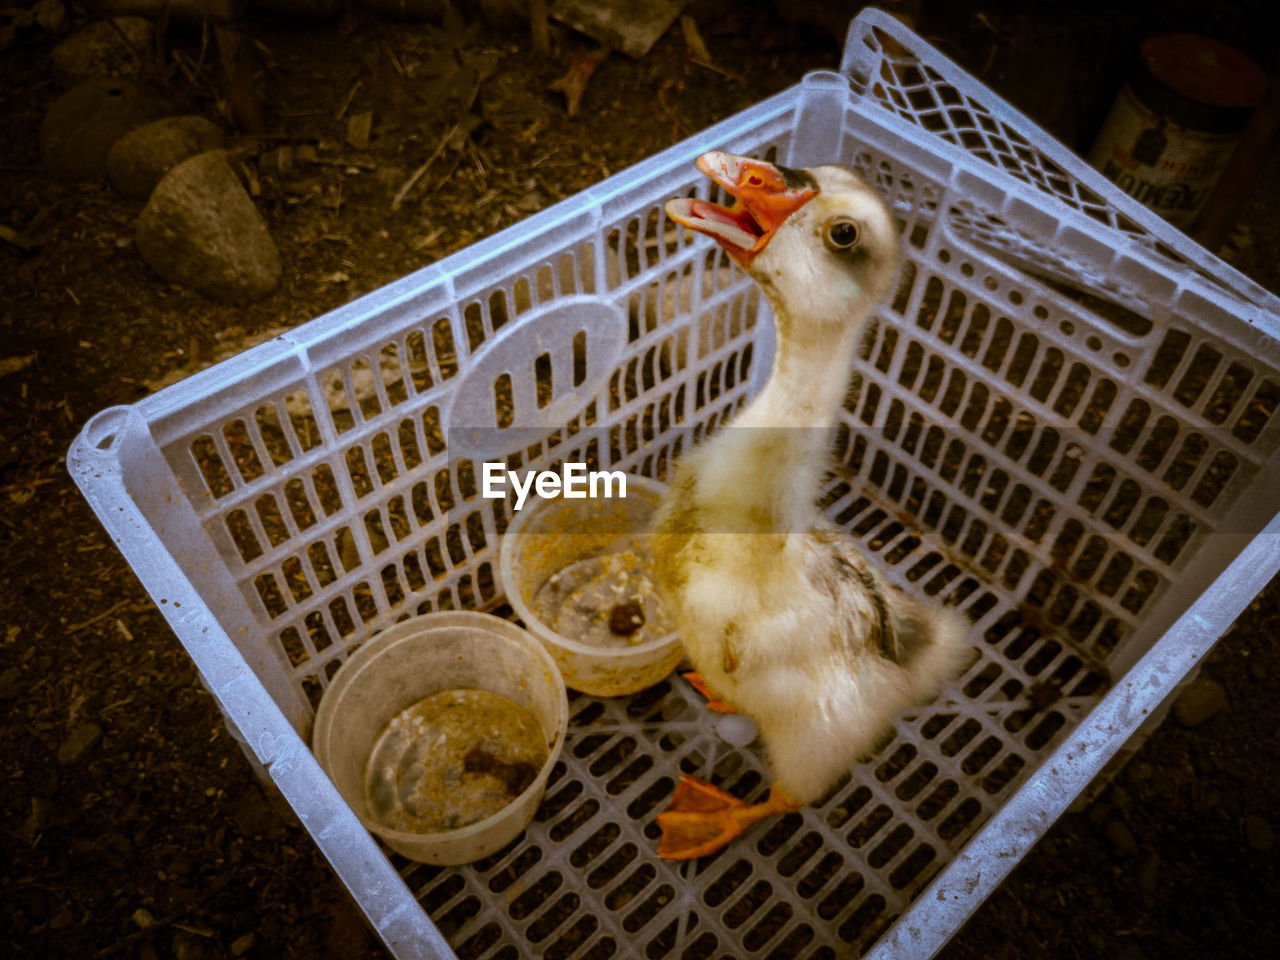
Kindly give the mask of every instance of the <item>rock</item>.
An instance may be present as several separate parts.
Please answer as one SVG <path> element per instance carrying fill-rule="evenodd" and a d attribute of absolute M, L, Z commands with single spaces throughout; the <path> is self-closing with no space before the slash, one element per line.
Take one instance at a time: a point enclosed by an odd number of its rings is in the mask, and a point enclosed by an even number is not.
<path fill-rule="evenodd" d="M 248 953 L 256 944 L 257 938 L 255 933 L 249 932 L 239 937 L 233 941 L 230 948 L 231 954 L 235 957 L 241 957 Z"/>
<path fill-rule="evenodd" d="M 170 170 L 158 184 L 137 223 L 137 246 L 145 261 L 162 277 L 195 290 L 212 299 L 228 302 L 249 302 L 269 295 L 280 282 L 281 266 L 278 251 L 259 213 L 221 151 L 212 151 L 187 159 Z"/>
<path fill-rule="evenodd" d="M 106 158 L 113 144 L 131 130 L 176 111 L 171 103 L 150 88 L 127 79 L 96 79 L 77 85 L 53 103 L 41 126 L 40 139 L 42 158 L 52 174 L 67 180 L 90 180 L 102 178 L 106 172 Z"/>
<path fill-rule="evenodd" d="M 328 20 L 337 14 L 344 6 L 342 0 L 250 0 L 248 5 L 257 11 L 314 22 Z"/>
<path fill-rule="evenodd" d="M 139 58 L 149 56 L 153 48 L 154 29 L 151 21 L 138 17 L 118 17 L 113 20 L 98 20 L 88 24 L 57 44 L 51 52 L 52 69 L 56 81 L 66 89 L 94 78 L 135 78 L 144 67 Z"/>
<path fill-rule="evenodd" d="M 1121 820 L 1109 820 L 1104 827 L 1104 834 L 1109 842 L 1122 852 L 1131 856 L 1137 855 L 1138 851 L 1137 842 L 1129 828 Z"/>
<path fill-rule="evenodd" d="M 103 732 L 99 726 L 90 722 L 85 722 L 75 727 L 58 748 L 57 753 L 58 763 L 63 766 L 69 766 L 78 762 L 92 750 L 101 739 Z"/>
<path fill-rule="evenodd" d="M 359 5 L 379 14 L 390 18 L 414 21 L 427 21 L 439 23 L 444 19 L 447 0 L 359 0 Z"/>
<path fill-rule="evenodd" d="M 139 908 L 130 916 L 133 922 L 140 930 L 146 930 L 154 928 L 157 924 L 155 917 L 147 908 Z"/>
<path fill-rule="evenodd" d="M 224 142 L 222 131 L 214 124 L 201 116 L 185 115 L 163 118 L 134 129 L 119 139 L 109 152 L 106 163 L 108 176 L 114 188 L 125 197 L 146 199 L 167 172 L 182 161 L 198 154 L 221 148 Z"/>
<path fill-rule="evenodd" d="M 1178 697 L 1174 705 L 1174 716 L 1182 726 L 1190 728 L 1196 727 L 1208 720 L 1227 706 L 1226 692 L 1222 686 L 1208 677 L 1200 676 L 1190 683 Z"/>
<path fill-rule="evenodd" d="M 1249 815 L 1245 817 L 1244 824 L 1246 839 L 1250 846 L 1259 852 L 1270 853 L 1274 846 L 1274 834 L 1270 823 L 1265 819 L 1256 815 Z"/>

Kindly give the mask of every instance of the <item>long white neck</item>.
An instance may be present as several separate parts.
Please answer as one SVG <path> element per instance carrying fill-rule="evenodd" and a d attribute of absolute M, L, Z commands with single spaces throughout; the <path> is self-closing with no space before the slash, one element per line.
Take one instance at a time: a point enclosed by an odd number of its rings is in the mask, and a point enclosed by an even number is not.
<path fill-rule="evenodd" d="M 733 423 L 737 426 L 806 428 L 825 430 L 833 424 L 847 387 L 850 359 L 862 323 L 851 323 L 846 325 L 828 324 L 818 328 L 798 324 L 788 315 L 775 308 L 777 338 L 773 369 L 760 393 Z"/>
<path fill-rule="evenodd" d="M 729 517 L 748 517 L 751 532 L 803 532 L 816 520 L 815 501 L 830 442 L 830 433 L 847 387 L 850 357 L 862 324 L 853 317 L 848 324 L 798 322 L 775 303 L 777 343 L 773 369 L 762 391 L 730 425 L 707 443 L 699 471 L 698 494 L 703 504 Z"/>

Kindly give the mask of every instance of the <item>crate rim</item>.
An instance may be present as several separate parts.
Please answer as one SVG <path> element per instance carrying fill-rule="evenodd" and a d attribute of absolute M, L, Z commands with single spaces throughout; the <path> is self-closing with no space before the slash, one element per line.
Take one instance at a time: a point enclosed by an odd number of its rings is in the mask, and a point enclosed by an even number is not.
<path fill-rule="evenodd" d="M 534 234 L 552 231 L 570 221 L 570 210 L 590 203 L 593 228 L 600 225 L 607 205 L 666 172 L 685 167 L 694 149 L 708 149 L 793 110 L 797 90 L 806 84 L 848 84 L 847 72 L 815 71 L 796 84 L 504 230 L 130 405 L 105 408 L 88 420 L 69 448 L 67 468 L 133 570 L 148 569 L 143 585 L 193 660 L 220 707 L 232 701 L 257 723 L 245 743 L 290 804 L 347 887 L 375 890 L 379 895 L 356 902 L 397 957 L 451 958 L 455 955 L 401 877 L 325 776 L 311 753 L 122 484 L 96 482 L 112 470 L 112 451 L 120 432 L 140 432 L 157 444 L 156 425 L 184 411 L 193 403 L 284 363 L 298 363 L 306 376 L 316 373 L 307 352 L 370 308 L 391 312 L 410 303 L 427 286 L 456 299 L 455 275 L 459 266 L 491 262 Z M 1279 513 L 1256 536 L 1238 535 L 1235 557 L 1123 677 L 933 879 L 865 955 L 879 959 L 932 956 L 962 925 L 1065 809 L 1177 687 L 1257 593 L 1280 569 L 1280 517 Z M 1280 300 L 1228 266 L 1227 280 L 1264 295 L 1262 304 L 1231 296 L 1232 304 L 1250 303 L 1265 320 L 1255 325 L 1275 339 Z M 850 24 L 845 57 L 861 23 L 922 43 L 886 13 L 870 8 Z M 1013 194 L 1043 202 L 1046 195 L 994 168 L 981 168 L 979 178 L 995 178 Z M 1223 271 L 1223 263 L 1188 238 L 1176 250 L 1197 266 Z M 1150 230 L 1164 222 L 1132 201 L 1107 195 L 1126 215 Z M 1038 145 L 1066 149 L 993 93 L 990 102 L 1044 138 Z M 1229 296 L 1188 270 L 1186 286 L 1219 305 Z M 875 122 L 919 136 L 923 131 L 879 109 Z M 965 151 L 936 137 L 932 148 L 966 158 L 961 170 L 975 165 Z M 1088 219 L 1061 203 L 1066 220 Z M 1132 239 L 1115 254 L 1138 252 Z"/>
<path fill-rule="evenodd" d="M 996 118 L 1008 121 L 1042 153 L 1096 193 L 1119 212 L 1172 247 L 1176 253 L 1205 272 L 1218 275 L 1225 285 L 1241 292 L 1234 294 L 1208 283 L 1195 273 L 1193 284 L 1217 301 L 1227 298 L 1237 304 L 1242 303 L 1258 311 L 1263 316 L 1247 321 L 1264 323 L 1272 338 L 1280 338 L 1280 298 L 1209 250 L 1122 191 L 1041 126 L 985 85 L 985 105 Z M 1039 203 L 1052 198 L 1071 221 L 1081 222 L 1095 232 L 1102 227 L 1109 236 L 1119 233 L 1127 242 L 1115 252 L 1137 253 L 1144 261 L 1152 258 L 1129 234 L 1096 222 L 1056 197 L 975 158 L 960 146 L 905 120 L 864 94 L 859 99 L 875 108 L 877 121 L 909 136 L 928 135 L 936 149 L 961 161 L 960 167 L 976 166 L 983 174 L 996 177 L 1009 192 Z M 918 54 L 924 52 L 929 61 L 940 63 L 953 73 L 967 75 L 967 70 L 911 31 L 897 18 L 883 9 L 869 6 L 849 22 L 837 76 L 852 84 L 858 55 L 863 47 L 863 38 L 877 29 Z"/>

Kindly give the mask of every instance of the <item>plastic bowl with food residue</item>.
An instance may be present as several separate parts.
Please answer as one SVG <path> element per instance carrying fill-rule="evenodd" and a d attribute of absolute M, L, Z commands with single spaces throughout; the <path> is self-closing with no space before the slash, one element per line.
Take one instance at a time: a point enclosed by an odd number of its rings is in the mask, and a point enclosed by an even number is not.
<path fill-rule="evenodd" d="M 643 476 L 626 474 L 626 496 L 536 499 L 515 515 L 500 544 L 500 576 L 508 600 L 529 631 L 543 641 L 570 688 L 597 696 L 619 696 L 645 689 L 667 677 L 685 655 L 672 620 L 653 590 L 648 529 L 666 486 Z"/>
<path fill-rule="evenodd" d="M 488 614 L 467 611 L 425 614 L 389 627 L 357 650 L 336 674 L 317 711 L 312 743 L 317 760 L 366 827 L 395 851 L 415 861 L 438 865 L 465 864 L 499 851 L 528 825 L 541 799 L 564 740 L 568 714 L 566 689 L 557 667 L 541 643 L 517 625 Z"/>

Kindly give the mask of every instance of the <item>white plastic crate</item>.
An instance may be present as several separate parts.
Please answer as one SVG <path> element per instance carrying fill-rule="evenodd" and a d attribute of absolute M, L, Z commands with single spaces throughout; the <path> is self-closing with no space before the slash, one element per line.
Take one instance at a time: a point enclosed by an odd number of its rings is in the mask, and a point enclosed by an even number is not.
<path fill-rule="evenodd" d="M 87 424 L 68 458 L 76 480 L 189 652 L 248 755 L 285 795 L 396 957 L 464 957 L 827 958 L 865 951 L 892 958 L 931 956 L 1110 759 L 1120 754 L 1280 564 L 1275 410 L 1280 403 L 1280 302 L 1133 203 L 1027 120 L 889 17 L 870 10 L 852 24 L 843 63 L 482 243 L 134 405 L 104 411 Z M 892 739 L 825 802 L 758 828 L 716 857 L 682 865 L 657 860 L 655 820 L 681 772 L 700 773 L 753 800 L 771 779 L 758 753 L 720 740 L 716 719 L 678 678 L 621 701 L 573 697 L 570 736 L 537 821 L 511 848 L 470 868 L 432 869 L 386 856 L 343 803 L 305 746 L 316 702 L 351 649 L 384 626 L 422 610 L 499 605 L 496 546 L 507 512 L 477 494 L 479 460 L 511 456 L 530 469 L 572 459 L 664 478 L 677 454 L 732 416 L 767 374 L 773 331 L 755 286 L 712 245 L 666 223 L 664 200 L 708 188 L 692 160 L 710 147 L 775 158 L 794 167 L 839 160 L 879 187 L 902 221 L 907 259 L 897 297 L 881 309 L 855 364 L 825 504 L 890 579 L 968 614 L 978 661 L 933 704 L 899 720 Z"/>

